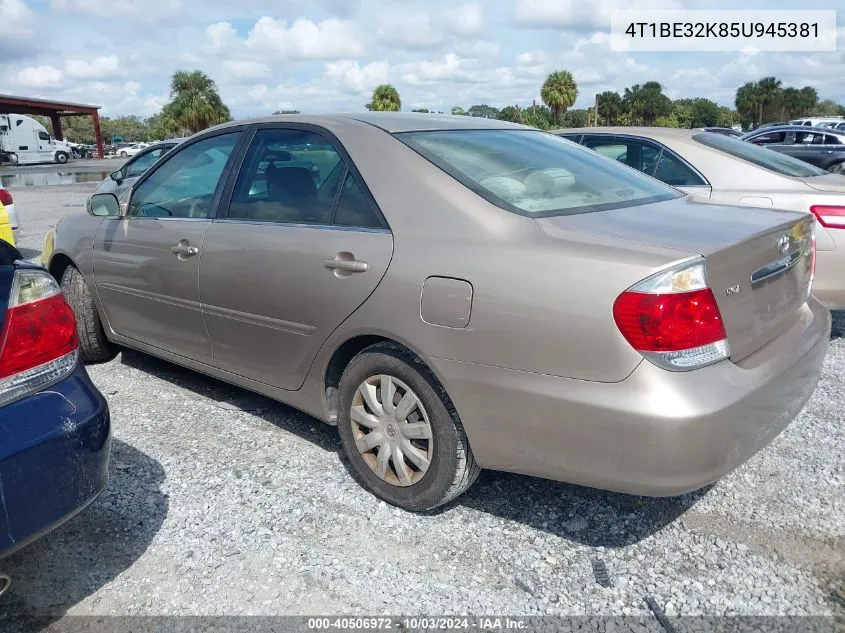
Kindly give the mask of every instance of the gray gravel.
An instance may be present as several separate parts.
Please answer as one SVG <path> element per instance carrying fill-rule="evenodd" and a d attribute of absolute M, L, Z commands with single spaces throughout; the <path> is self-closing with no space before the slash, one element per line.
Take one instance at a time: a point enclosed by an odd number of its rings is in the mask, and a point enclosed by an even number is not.
<path fill-rule="evenodd" d="M 355 484 L 343 466 L 335 430 L 285 406 L 138 353 L 124 352 L 114 362 L 90 368 L 90 374 L 111 402 L 115 440 L 110 487 L 93 505 L 65 526 L 0 565 L 15 583 L 0 608 L 43 614 L 231 614 L 385 613 L 630 614 L 648 614 L 643 598 L 652 597 L 667 614 L 845 615 L 845 314 L 838 314 L 820 387 L 802 414 L 771 446 L 709 490 L 675 499 L 657 500 L 618 495 L 514 475 L 484 472 L 476 485 L 456 503 L 430 516 L 414 516 L 380 503 Z M 40 250 L 44 232 L 60 216 L 78 212 L 92 186 L 14 190 L 23 226 L 21 245 L 34 255 Z M 592 568 L 595 559 L 605 562 L 612 586 L 600 587 Z"/>

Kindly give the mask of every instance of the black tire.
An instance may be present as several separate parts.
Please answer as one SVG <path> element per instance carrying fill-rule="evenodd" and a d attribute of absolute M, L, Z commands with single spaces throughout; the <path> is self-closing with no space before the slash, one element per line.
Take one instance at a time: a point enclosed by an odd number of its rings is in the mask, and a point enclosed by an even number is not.
<path fill-rule="evenodd" d="M 459 418 L 444 389 L 426 365 L 416 356 L 400 346 L 388 343 L 380 343 L 364 350 L 352 359 L 342 375 L 339 386 L 338 431 L 350 471 L 360 484 L 382 500 L 409 511 L 428 511 L 451 501 L 467 490 L 477 478 L 481 470 L 475 460 Z M 432 433 L 431 463 L 420 480 L 406 487 L 392 484 L 379 477 L 367 463 L 357 449 L 350 412 L 357 389 L 366 379 L 380 374 L 387 374 L 399 380 L 412 389 L 427 412 Z"/>
<path fill-rule="evenodd" d="M 845 162 L 841 163 L 834 165 L 830 166 L 827 171 L 833 174 L 845 175 Z"/>
<path fill-rule="evenodd" d="M 96 307 L 87 284 L 82 274 L 73 266 L 69 266 L 62 275 L 61 286 L 67 301 L 76 315 L 80 355 L 83 362 L 88 364 L 111 361 L 117 354 L 117 347 L 107 339 Z"/>
<path fill-rule="evenodd" d="M 124 151 L 121 151 L 119 155 L 124 158 L 125 158 L 129 155 Z"/>
<path fill-rule="evenodd" d="M 58 152 L 56 155 L 56 162 L 59 164 L 64 164 L 68 162 L 69 158 L 68 154 L 64 152 Z"/>

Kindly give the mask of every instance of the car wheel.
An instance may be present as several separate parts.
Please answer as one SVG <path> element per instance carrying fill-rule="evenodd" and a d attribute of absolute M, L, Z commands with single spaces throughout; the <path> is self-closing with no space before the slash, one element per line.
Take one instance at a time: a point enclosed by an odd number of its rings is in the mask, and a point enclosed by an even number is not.
<path fill-rule="evenodd" d="M 392 344 L 379 344 L 364 350 L 349 363 L 340 380 L 338 425 L 340 438 L 351 472 L 362 485 L 384 501 L 410 511 L 431 510 L 456 498 L 472 485 L 480 472 L 457 414 L 444 389 L 420 359 L 404 349 Z"/>
<path fill-rule="evenodd" d="M 101 320 L 87 284 L 82 274 L 73 266 L 68 266 L 61 278 L 61 286 L 66 299 L 76 315 L 80 355 L 84 363 L 93 363 L 106 362 L 113 359 L 117 353 L 117 347 L 109 341 L 105 335 Z"/>
<path fill-rule="evenodd" d="M 125 158 L 129 155 L 126 152 L 122 151 L 121 153 L 120 151 L 120 156 L 124 158 Z"/>
<path fill-rule="evenodd" d="M 830 173 L 836 174 L 845 175 L 845 162 L 830 166 L 827 171 Z"/>
<path fill-rule="evenodd" d="M 58 152 L 56 155 L 56 162 L 60 164 L 64 164 L 68 162 L 69 158 L 68 154 L 63 152 Z"/>

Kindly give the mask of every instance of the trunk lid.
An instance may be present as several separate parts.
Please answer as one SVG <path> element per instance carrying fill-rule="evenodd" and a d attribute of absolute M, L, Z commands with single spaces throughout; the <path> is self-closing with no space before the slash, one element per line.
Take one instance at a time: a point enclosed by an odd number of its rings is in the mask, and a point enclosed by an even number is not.
<path fill-rule="evenodd" d="M 813 216 L 808 213 L 719 205 L 701 202 L 686 197 L 664 202 L 599 212 L 543 218 L 537 221 L 555 232 L 560 230 L 591 234 L 699 253 L 705 258 L 708 281 L 720 309 L 731 350 L 731 360 L 738 362 L 776 337 L 798 318 L 800 309 L 809 297 L 811 284 Z"/>
<path fill-rule="evenodd" d="M 804 178 L 799 179 L 811 188 L 819 191 L 831 193 L 840 193 L 845 194 L 845 176 L 838 174 L 828 174 L 824 175 Z"/>

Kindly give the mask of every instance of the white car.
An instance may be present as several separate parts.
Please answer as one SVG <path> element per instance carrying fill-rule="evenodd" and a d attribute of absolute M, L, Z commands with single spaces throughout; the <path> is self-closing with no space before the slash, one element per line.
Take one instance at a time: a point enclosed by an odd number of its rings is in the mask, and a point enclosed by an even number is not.
<path fill-rule="evenodd" d="M 147 143 L 138 143 L 127 147 L 121 148 L 118 153 L 119 156 L 124 157 L 130 157 L 134 156 L 149 146 Z"/>
<path fill-rule="evenodd" d="M 6 210 L 13 234 L 19 229 L 19 220 L 15 209 L 14 200 L 10 192 L 6 189 L 0 186 L 0 202 Z"/>

